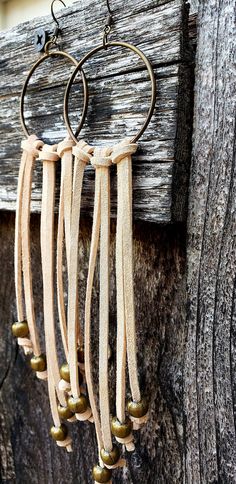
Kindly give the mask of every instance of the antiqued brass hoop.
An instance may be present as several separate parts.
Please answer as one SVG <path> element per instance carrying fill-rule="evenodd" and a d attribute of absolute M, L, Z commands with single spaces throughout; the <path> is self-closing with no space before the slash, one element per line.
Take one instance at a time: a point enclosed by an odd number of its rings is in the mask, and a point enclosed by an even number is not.
<path fill-rule="evenodd" d="M 64 115 L 65 123 L 70 134 L 73 140 L 76 142 L 76 133 L 74 134 L 72 130 L 68 112 L 69 95 L 74 80 L 78 72 L 82 67 L 86 61 L 98 52 L 102 50 L 106 50 L 110 47 L 123 47 L 128 49 L 137 54 L 141 59 L 145 65 L 148 72 L 151 83 L 152 92 L 151 93 L 151 100 L 149 109 L 145 121 L 140 129 L 137 134 L 133 137 L 131 142 L 134 143 L 139 139 L 146 129 L 149 123 L 153 113 L 155 107 L 156 97 L 156 82 L 154 72 L 151 63 L 140 49 L 128 43 L 121 41 L 113 41 L 107 42 L 105 41 L 100 45 L 96 47 L 87 53 L 78 63 L 67 85 L 65 93 L 64 102 Z"/>
<path fill-rule="evenodd" d="M 20 102 L 20 114 L 21 126 L 27 138 L 30 134 L 26 126 L 25 118 L 24 116 L 25 98 L 30 79 L 35 71 L 46 59 L 59 56 L 69 60 L 73 64 L 78 67 L 78 61 L 68 53 L 60 50 L 53 49 L 49 50 L 50 45 L 52 44 L 56 47 L 60 47 L 51 39 L 45 46 L 45 52 L 43 56 L 39 58 L 35 64 L 33 65 L 28 74 L 26 79 L 21 93 Z M 81 130 L 86 116 L 88 104 L 88 90 L 87 81 L 84 72 L 80 68 L 83 87 L 84 96 L 84 100 L 82 113 L 79 125 L 76 131 L 74 138 L 77 139 L 78 134 Z"/>

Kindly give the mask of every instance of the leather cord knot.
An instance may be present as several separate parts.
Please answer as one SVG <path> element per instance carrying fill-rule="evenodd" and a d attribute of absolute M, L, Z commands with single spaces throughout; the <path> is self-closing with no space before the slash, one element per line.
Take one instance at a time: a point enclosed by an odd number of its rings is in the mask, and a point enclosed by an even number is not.
<path fill-rule="evenodd" d="M 112 164 L 112 157 L 111 159 L 112 148 L 108 147 L 106 148 L 98 147 L 94 149 L 94 154 L 91 160 L 91 165 L 95 167 L 93 168 L 106 167 L 110 167 Z"/>
<path fill-rule="evenodd" d="M 126 140 L 124 140 L 124 141 L 114 146 L 112 153 L 112 162 L 113 164 L 117 164 L 125 158 L 129 156 L 132 156 L 137 150 L 138 145 L 134 143 L 130 143 Z"/>
<path fill-rule="evenodd" d="M 21 148 L 29 154 L 31 154 L 35 159 L 38 155 L 38 150 L 43 147 L 43 142 L 37 138 L 38 137 L 34 135 L 30 135 L 27 139 L 22 141 L 21 144 Z"/>
<path fill-rule="evenodd" d="M 57 153 L 57 145 L 47 145 L 45 144 L 42 149 L 39 153 L 39 157 L 38 158 L 43 161 L 50 161 L 55 162 L 59 160 L 59 157 Z"/>
<path fill-rule="evenodd" d="M 90 162 L 92 151 L 93 153 L 93 147 L 87 144 L 85 141 L 81 140 L 77 143 L 77 145 L 73 147 L 73 155 L 78 158 L 86 164 Z"/>
<path fill-rule="evenodd" d="M 60 158 L 62 158 L 63 154 L 68 151 L 72 151 L 71 150 L 75 143 L 74 142 L 72 139 L 66 139 L 64 140 L 58 144 L 57 149 L 57 153 Z"/>

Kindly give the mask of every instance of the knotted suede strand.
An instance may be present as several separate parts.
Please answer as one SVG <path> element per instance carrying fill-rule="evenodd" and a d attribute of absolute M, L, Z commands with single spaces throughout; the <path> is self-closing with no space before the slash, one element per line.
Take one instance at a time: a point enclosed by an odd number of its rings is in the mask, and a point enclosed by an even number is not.
<path fill-rule="evenodd" d="M 70 371 L 71 394 L 74 398 L 78 398 L 80 395 L 80 386 L 78 370 L 78 346 L 83 347 L 83 343 L 82 332 L 80 326 L 80 321 L 78 305 L 79 301 L 78 286 L 78 254 L 79 232 L 80 221 L 81 201 L 82 188 L 84 172 L 86 164 L 90 161 L 91 155 L 93 148 L 87 144 L 81 139 L 73 149 L 73 153 L 75 157 L 74 165 L 73 186 L 72 206 L 71 213 L 70 248 L 69 272 L 68 283 L 68 343 L 69 355 L 68 359 Z M 82 414 L 76 414 L 76 419 L 81 420 L 89 419 L 91 416 L 91 409 L 88 410 Z"/>
<path fill-rule="evenodd" d="M 95 196 L 92 235 L 86 295 L 85 312 L 85 368 L 89 397 L 94 419 L 98 444 L 100 465 L 105 466 L 100 457 L 100 451 L 103 446 L 108 452 L 112 450 L 112 440 L 110 426 L 109 385 L 108 378 L 108 346 L 109 324 L 109 256 L 110 234 L 110 179 L 109 168 L 111 164 L 111 148 L 95 148 L 91 163 L 96 168 L 95 183 Z M 100 287 L 99 310 L 99 399 L 100 417 L 96 402 L 92 372 L 91 337 L 91 303 L 93 282 L 100 234 Z M 110 467 L 116 467 L 124 465 L 124 461 L 120 459 L 116 465 Z"/>
<path fill-rule="evenodd" d="M 71 213 L 72 193 L 72 178 L 73 162 L 72 149 L 74 145 L 73 141 L 67 137 L 65 140 L 58 144 L 57 152 L 59 157 L 61 158 L 61 174 L 60 195 L 58 220 L 57 243 L 57 289 L 58 307 L 59 319 L 62 341 L 66 359 L 68 362 L 68 352 L 67 329 L 64 295 L 63 272 L 63 248 L 64 236 L 65 238 L 65 243 L 67 267 L 67 273 L 69 266 L 69 252 L 70 246 L 69 242 Z"/>
<path fill-rule="evenodd" d="M 137 145 L 129 142 L 129 140 L 125 140 L 114 147 L 112 155 L 112 162 L 117 164 L 117 176 L 118 196 L 116 254 L 116 270 L 117 292 L 117 377 L 116 400 L 116 407 L 118 419 L 123 423 L 125 420 L 125 376 L 126 352 L 127 350 L 129 378 L 133 402 L 139 402 L 141 398 L 138 376 L 136 348 L 135 313 L 134 300 L 133 277 L 133 247 L 132 224 L 132 162 L 131 155 L 137 151 Z M 132 418 L 135 423 L 134 429 L 138 428 L 142 420 Z M 127 450 L 132 450 L 130 444 L 130 449 L 126 443 Z M 116 439 L 120 442 L 125 443 L 121 439 Z"/>
<path fill-rule="evenodd" d="M 30 243 L 30 208 L 32 185 L 32 176 L 35 160 L 38 156 L 39 150 L 43 144 L 35 135 L 30 135 L 28 139 L 22 142 L 22 146 L 23 152 L 21 160 L 19 173 L 15 228 L 15 274 L 16 296 L 18 321 L 24 320 L 24 313 L 23 298 L 25 302 L 26 317 L 29 329 L 29 338 L 18 338 L 19 345 L 23 346 L 25 353 L 34 353 L 35 356 L 39 356 L 41 353 L 39 338 L 36 325 L 32 284 L 31 256 Z M 37 376 L 42 379 L 46 378 L 46 372 L 36 372 Z M 23 272 L 23 281 L 22 278 L 22 270 Z"/>
<path fill-rule="evenodd" d="M 55 190 L 55 163 L 59 158 L 56 152 L 56 146 L 52 146 L 44 145 L 39 157 L 43 163 L 43 182 L 42 199 L 41 222 L 41 253 L 42 263 L 43 285 L 44 328 L 45 334 L 46 351 L 48 372 L 48 386 L 51 412 L 55 426 L 60 426 L 60 420 L 57 405 L 57 397 L 61 405 L 66 406 L 66 398 L 64 392 L 59 389 L 60 376 L 57 355 L 55 331 L 54 298 L 54 212 Z M 66 447 L 69 452 L 71 449 L 71 440 L 68 436 L 63 442 L 57 442 L 58 445 Z"/>

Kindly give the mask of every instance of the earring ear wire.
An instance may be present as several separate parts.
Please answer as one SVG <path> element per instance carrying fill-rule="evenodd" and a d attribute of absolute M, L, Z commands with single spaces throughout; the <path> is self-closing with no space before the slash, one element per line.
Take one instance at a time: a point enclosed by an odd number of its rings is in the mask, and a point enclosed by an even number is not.
<path fill-rule="evenodd" d="M 66 5 L 63 0 L 53 0 L 51 4 L 51 15 L 54 22 L 56 24 L 55 27 L 53 34 L 56 38 L 57 39 L 60 32 L 60 29 L 59 22 L 56 17 L 54 11 L 54 5 L 56 1 L 60 2 L 65 8 L 66 6 Z"/>

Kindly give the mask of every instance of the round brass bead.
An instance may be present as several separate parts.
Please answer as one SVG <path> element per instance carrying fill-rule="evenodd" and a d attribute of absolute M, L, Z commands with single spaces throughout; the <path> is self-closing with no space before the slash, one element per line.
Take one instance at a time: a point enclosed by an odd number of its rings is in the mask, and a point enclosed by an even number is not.
<path fill-rule="evenodd" d="M 132 431 L 133 426 L 132 422 L 128 417 L 124 423 L 121 423 L 115 416 L 112 420 L 111 426 L 111 430 L 113 435 L 119 438 L 125 438 L 129 436 Z"/>
<path fill-rule="evenodd" d="M 52 438 L 57 441 L 64 441 L 66 438 L 68 434 L 68 430 L 66 426 L 63 424 L 62 423 L 59 427 L 53 426 L 51 427 L 50 432 Z"/>
<path fill-rule="evenodd" d="M 112 475 L 112 471 L 109 469 L 104 467 L 104 468 L 98 465 L 97 465 L 93 467 L 92 476 L 93 474 L 93 479 L 99 483 L 106 483 L 110 480 Z"/>
<path fill-rule="evenodd" d="M 70 383 L 70 374 L 69 367 L 68 363 L 64 363 L 61 367 L 60 370 L 60 375 L 62 379 L 69 383 Z"/>
<path fill-rule="evenodd" d="M 84 351 L 83 347 L 79 347 L 77 351 L 77 354 L 78 362 L 82 364 L 84 363 Z"/>
<path fill-rule="evenodd" d="M 128 402 L 127 409 L 130 415 L 136 418 L 140 418 L 146 415 L 148 411 L 148 401 L 145 399 L 143 399 L 139 401 L 141 402 L 136 402 L 131 400 Z"/>
<path fill-rule="evenodd" d="M 58 405 L 58 413 L 61 419 L 62 419 L 66 420 L 72 418 L 74 414 L 71 411 L 68 406 L 65 407 L 61 405 Z"/>
<path fill-rule="evenodd" d="M 82 394 L 77 398 L 69 397 L 68 402 L 68 406 L 70 410 L 74 413 L 83 413 L 87 410 L 88 406 L 88 400 L 86 396 Z"/>
<path fill-rule="evenodd" d="M 13 325 L 12 323 L 12 332 L 13 336 L 19 338 L 23 338 L 27 337 L 29 333 L 29 329 L 27 321 L 23 321 L 19 322 L 15 322 Z"/>
<path fill-rule="evenodd" d="M 101 449 L 100 454 L 101 458 L 104 463 L 105 464 L 111 466 L 115 464 L 119 461 L 120 455 L 120 450 L 118 446 L 116 445 L 115 444 L 110 452 L 105 450 L 104 448 Z"/>
<path fill-rule="evenodd" d="M 47 366 L 46 363 L 46 356 L 43 354 L 39 355 L 41 356 L 33 356 L 30 361 L 31 368 L 35 371 L 37 372 L 41 372 L 45 371 Z"/>

